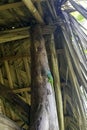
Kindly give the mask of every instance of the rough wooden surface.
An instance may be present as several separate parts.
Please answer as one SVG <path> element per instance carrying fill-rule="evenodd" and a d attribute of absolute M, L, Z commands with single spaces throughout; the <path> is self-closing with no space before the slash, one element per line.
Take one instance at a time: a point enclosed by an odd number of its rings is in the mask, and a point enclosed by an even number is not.
<path fill-rule="evenodd" d="M 33 64 L 32 73 L 32 100 L 31 105 L 32 113 L 31 111 L 32 117 L 31 130 L 36 130 L 34 129 L 43 130 L 59 130 L 58 121 L 57 113 L 56 109 L 56 105 L 54 92 L 52 84 L 49 81 L 49 75 L 52 76 L 49 68 L 45 46 L 44 38 L 42 36 L 41 28 L 38 26 L 32 29 L 33 33 L 32 36 L 33 40 L 32 57 L 32 66 Z"/>

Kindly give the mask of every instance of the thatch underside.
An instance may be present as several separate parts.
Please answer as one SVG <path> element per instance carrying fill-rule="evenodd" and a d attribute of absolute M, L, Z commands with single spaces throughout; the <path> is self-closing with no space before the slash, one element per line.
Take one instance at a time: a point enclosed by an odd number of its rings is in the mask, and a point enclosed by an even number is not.
<path fill-rule="evenodd" d="M 31 54 L 33 43 L 32 39 L 34 38 L 32 29 L 37 25 L 39 25 L 41 29 L 43 38 L 44 38 L 47 55 L 48 60 L 51 72 L 54 80 L 53 84 L 55 93 L 55 98 L 57 102 L 57 108 L 59 123 L 59 130 L 87 130 L 87 122 L 86 118 L 87 106 L 87 76 L 87 36 L 84 32 L 84 29 L 86 33 L 87 31 L 70 13 L 76 10 L 79 12 L 87 19 L 87 10 L 80 5 L 77 1 L 73 1 L 69 0 L 71 5 L 67 4 L 66 0 L 58 1 L 60 0 L 44 0 L 40 1 L 30 0 L 1 0 L 0 3 L 0 93 L 0 112 L 16 122 L 21 127 L 27 130 L 30 125 L 30 112 L 31 100 L 32 84 L 31 86 L 32 78 L 32 56 L 32 52 Z M 37 80 L 33 76 L 33 80 Z M 18 110 L 20 111 L 18 114 Z"/>

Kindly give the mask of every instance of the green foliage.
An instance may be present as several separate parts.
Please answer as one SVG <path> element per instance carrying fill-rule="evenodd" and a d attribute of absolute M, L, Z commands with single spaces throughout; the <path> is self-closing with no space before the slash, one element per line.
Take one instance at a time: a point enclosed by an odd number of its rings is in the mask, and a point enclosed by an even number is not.
<path fill-rule="evenodd" d="M 85 19 L 79 12 L 75 11 L 76 12 L 72 12 L 71 15 L 75 17 L 79 22 L 83 22 Z"/>

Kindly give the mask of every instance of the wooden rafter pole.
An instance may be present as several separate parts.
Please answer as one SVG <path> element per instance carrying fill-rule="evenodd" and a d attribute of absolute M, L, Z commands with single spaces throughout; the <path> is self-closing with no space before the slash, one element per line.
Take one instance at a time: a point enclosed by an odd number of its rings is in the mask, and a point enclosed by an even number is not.
<path fill-rule="evenodd" d="M 37 7 L 41 16 L 42 18 L 43 16 L 43 12 L 41 4 L 41 0 L 37 0 L 36 3 L 37 1 Z"/>
<path fill-rule="evenodd" d="M 0 31 L 0 44 L 13 41 L 18 40 L 29 38 L 30 38 L 30 27 L 28 26 L 26 27 L 24 27 L 16 29 L 8 30 L 4 31 Z M 42 31 L 43 35 L 47 35 L 52 33 L 50 32 L 53 32 L 53 29 L 54 31 L 56 26 L 46 25 L 47 26 L 42 26 Z"/>
<path fill-rule="evenodd" d="M 59 124 L 60 130 L 64 130 L 64 121 L 63 108 L 62 93 L 61 92 L 60 77 L 58 64 L 57 59 L 58 59 L 57 56 L 55 48 L 54 36 L 55 35 L 51 34 L 50 42 L 49 43 L 50 52 L 51 56 L 50 54 L 51 58 L 51 63 L 52 69 L 54 80 L 54 86 L 56 98 L 57 109 L 59 121 Z"/>
<path fill-rule="evenodd" d="M 10 69 L 8 62 L 9 61 L 4 61 L 4 64 L 7 76 L 8 81 L 10 88 L 13 88 L 13 82 L 11 74 Z"/>
<path fill-rule="evenodd" d="M 28 82 L 30 85 L 31 80 L 30 71 L 30 67 L 28 61 L 28 59 L 27 58 L 23 58 L 23 60 L 26 72 Z M 25 94 L 25 95 L 27 103 L 29 102 L 29 95 L 26 91 Z"/>
<path fill-rule="evenodd" d="M 34 5 L 31 0 L 22 0 L 26 6 L 35 18 L 39 23 L 43 24 L 44 22 L 41 16 L 38 11 Z"/>
<path fill-rule="evenodd" d="M 37 26 L 32 29 L 32 37 L 33 41 L 32 46 L 32 86 L 32 96 L 31 109 L 32 123 L 31 121 L 32 126 L 31 126 L 30 130 L 36 130 L 34 129 L 43 130 L 59 130 L 58 121 L 56 106 L 55 97 L 54 92 L 53 85 L 50 81 L 50 80 L 52 77 L 49 67 L 47 57 L 45 46 L 44 38 L 43 38 L 40 26 Z"/>
<path fill-rule="evenodd" d="M 29 31 L 29 27 L 25 27 L 27 28 L 22 28 L 11 30 L 5 31 L 1 31 L 0 34 L 0 44 L 7 42 L 9 42 L 22 39 L 29 38 L 30 35 L 28 29 Z"/>
<path fill-rule="evenodd" d="M 13 88 L 13 83 L 10 70 L 9 66 L 8 61 L 4 61 L 4 64 L 7 76 L 8 81 L 10 88 Z M 4 57 L 4 48 L 2 44 L 1 49 L 1 50 Z"/>
<path fill-rule="evenodd" d="M 7 4 L 1 5 L 0 6 L 0 11 L 7 10 L 8 9 L 17 8 L 21 6 L 24 6 L 23 2 L 16 2 L 14 3 Z"/>

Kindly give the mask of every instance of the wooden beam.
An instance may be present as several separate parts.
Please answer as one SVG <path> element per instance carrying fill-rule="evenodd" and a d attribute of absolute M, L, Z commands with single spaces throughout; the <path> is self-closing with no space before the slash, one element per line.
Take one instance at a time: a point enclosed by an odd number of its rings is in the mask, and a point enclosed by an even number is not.
<path fill-rule="evenodd" d="M 4 64 L 5 68 L 8 81 L 10 89 L 11 88 L 13 88 L 13 83 L 11 74 L 10 69 L 8 62 L 9 61 L 4 61 Z"/>
<path fill-rule="evenodd" d="M 29 27 L 25 27 L 27 28 L 22 28 L 11 30 L 5 31 L 1 31 L 0 34 L 0 43 L 11 42 L 11 41 L 23 39 L 31 37 L 30 36 L 29 31 Z"/>
<path fill-rule="evenodd" d="M 23 59 L 24 65 L 26 72 L 28 83 L 29 85 L 31 81 L 31 79 L 30 72 L 31 74 L 30 67 L 28 61 L 28 60 L 25 56 Z"/>
<path fill-rule="evenodd" d="M 54 36 L 55 35 L 51 34 L 49 42 L 49 47 L 51 56 L 50 57 L 52 69 L 52 72 L 54 80 L 54 85 L 55 95 L 57 107 L 57 111 L 59 124 L 59 128 L 60 130 L 64 130 L 64 122 L 63 107 L 63 102 L 61 90 L 60 79 L 59 67 L 58 62 L 58 57 L 56 53 L 55 45 Z"/>
<path fill-rule="evenodd" d="M 0 45 L 2 43 L 9 42 L 17 40 L 26 39 L 24 38 L 29 38 L 30 36 L 30 32 L 29 34 L 30 29 L 29 25 L 28 27 L 25 27 L 11 30 L 1 31 L 0 32 Z M 49 25 L 51 26 L 46 25 L 48 26 L 41 26 L 42 30 L 42 34 L 44 35 L 48 35 L 54 32 L 56 28 L 56 26 L 53 26 Z"/>
<path fill-rule="evenodd" d="M 41 16 L 38 11 L 34 5 L 31 0 L 22 0 L 26 6 L 35 18 L 36 19 L 38 23 L 44 24 L 44 22 Z"/>
<path fill-rule="evenodd" d="M 17 3 L 12 3 L 8 4 L 0 5 L 0 11 L 6 10 L 9 9 L 18 7 L 23 6 L 24 6 L 23 2 L 15 2 Z"/>

